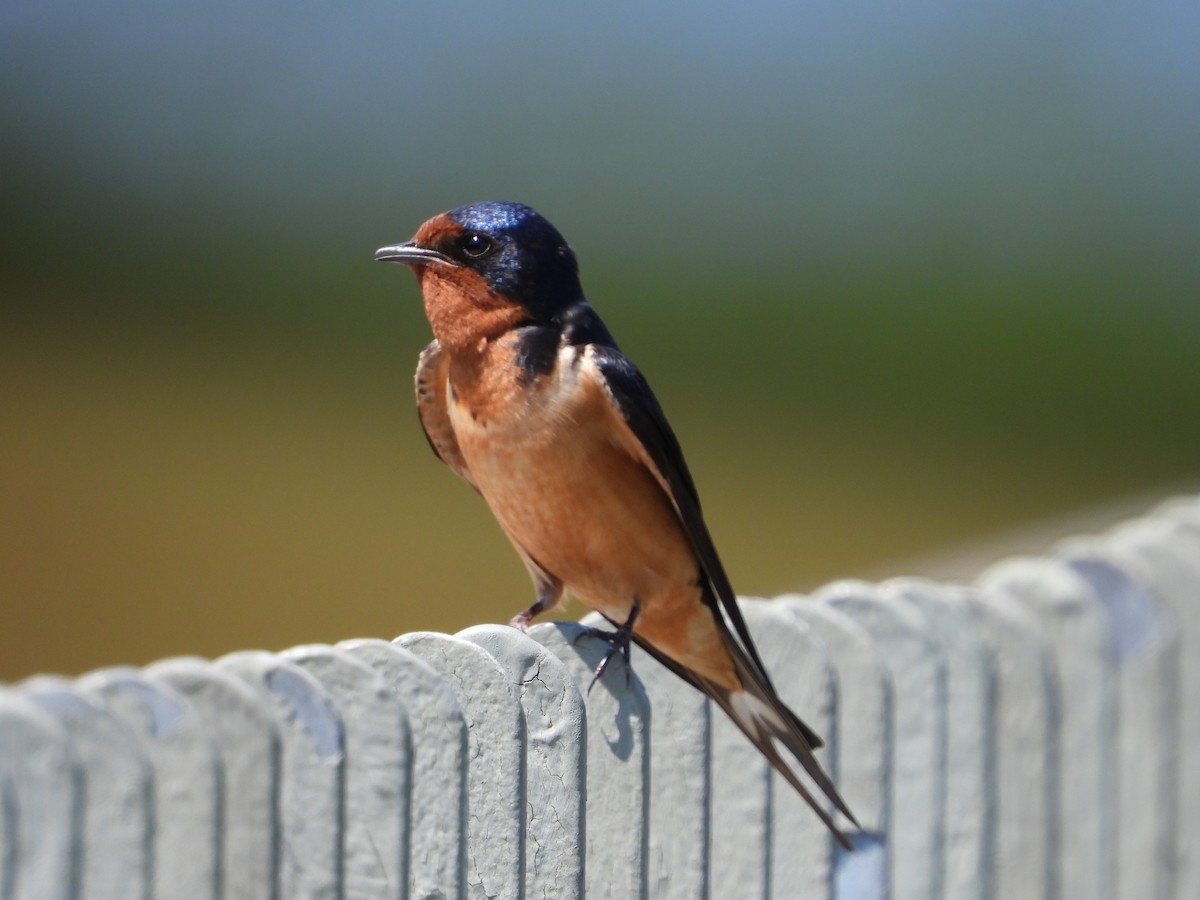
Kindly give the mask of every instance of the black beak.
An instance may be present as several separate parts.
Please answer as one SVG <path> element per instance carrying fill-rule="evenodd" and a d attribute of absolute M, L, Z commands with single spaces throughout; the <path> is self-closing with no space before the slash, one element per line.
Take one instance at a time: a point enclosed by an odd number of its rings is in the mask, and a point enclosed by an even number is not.
<path fill-rule="evenodd" d="M 375 256 L 376 261 L 405 263 L 410 265 L 420 263 L 434 263 L 452 266 L 459 266 L 456 262 L 438 251 L 418 246 L 411 241 L 400 245 L 384 247 L 376 251 Z"/>

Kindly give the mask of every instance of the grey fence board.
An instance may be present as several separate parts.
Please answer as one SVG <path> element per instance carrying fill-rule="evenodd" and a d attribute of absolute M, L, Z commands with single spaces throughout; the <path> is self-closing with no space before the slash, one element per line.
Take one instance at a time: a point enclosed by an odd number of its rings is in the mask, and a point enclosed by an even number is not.
<path fill-rule="evenodd" d="M 1037 619 L 1021 604 L 1007 595 L 987 592 L 977 587 L 958 588 L 977 632 L 990 649 L 994 675 L 994 786 L 989 805 L 994 825 L 993 857 L 986 869 L 992 880 L 992 897 L 1047 900 L 1058 896 L 1056 856 L 1058 836 L 1058 686 L 1050 644 L 1044 641 Z"/>
<path fill-rule="evenodd" d="M 150 681 L 134 668 L 115 668 L 96 671 L 75 683 L 79 689 L 97 700 L 137 738 L 153 770 L 152 786 L 153 896 L 169 896 L 177 900 L 213 900 L 218 896 L 220 785 L 219 757 L 198 716 L 184 697 L 164 684 Z"/>
<path fill-rule="evenodd" d="M 0 769 L 0 900 L 11 900 L 15 889 L 16 863 L 15 858 L 17 850 L 16 819 L 17 804 L 14 787 L 8 773 Z"/>
<path fill-rule="evenodd" d="M 1163 869 L 1175 877 L 1174 889 L 1178 897 L 1200 896 L 1200 797 L 1200 719 L 1200 655 L 1195 648 L 1200 636 L 1200 547 L 1200 504 L 1173 503 L 1163 510 L 1163 515 L 1131 522 L 1113 530 L 1110 539 L 1114 545 L 1138 560 L 1147 585 L 1170 607 L 1181 650 L 1173 683 L 1176 698 L 1164 701 L 1178 711 L 1177 733 L 1172 739 L 1178 759 L 1179 781 L 1177 786 L 1167 786 L 1170 796 L 1162 801 L 1164 810 L 1172 810 L 1178 828 L 1175 840 L 1161 851 L 1167 854 Z M 1197 511 L 1194 524 L 1188 521 L 1189 509 Z"/>
<path fill-rule="evenodd" d="M 586 849 L 585 894 L 592 898 L 625 898 L 645 895 L 649 756 L 649 707 L 640 683 L 618 652 L 610 661 L 603 679 L 594 681 L 594 672 L 610 649 L 609 643 L 588 634 L 587 626 L 556 621 L 531 628 L 528 635 L 564 662 L 582 692 L 586 714 L 586 802 L 585 817 Z"/>
<path fill-rule="evenodd" d="M 884 666 L 890 671 L 894 686 L 891 802 L 886 832 L 891 842 L 890 896 L 895 900 L 940 897 L 943 871 L 942 847 L 945 792 L 946 712 L 945 667 L 941 648 L 931 636 L 923 615 L 913 607 L 887 601 L 873 584 L 842 580 L 824 588 L 815 596 L 856 621 L 870 636 Z"/>
<path fill-rule="evenodd" d="M 782 699 L 827 742 L 815 755 L 827 772 L 831 767 L 830 759 L 836 752 L 837 735 L 832 728 L 836 704 L 836 682 L 826 647 L 799 617 L 782 605 L 762 600 L 743 600 L 741 609 L 764 663 Z M 831 890 L 834 842 L 830 833 L 782 776 L 772 771 L 770 778 L 769 896 L 775 898 L 817 898 L 827 896 Z M 818 791 L 813 791 L 828 813 L 833 809 Z"/>
<path fill-rule="evenodd" d="M 410 849 L 409 864 L 410 894 L 413 898 L 444 897 L 450 900 L 465 897 L 465 867 L 467 836 L 466 753 L 467 746 L 466 723 L 454 693 L 443 677 L 412 653 L 390 642 L 374 639 L 345 641 L 336 646 L 378 671 L 405 706 L 412 734 Z"/>
<path fill-rule="evenodd" d="M 650 789 L 646 870 L 648 896 L 668 900 L 700 900 L 709 896 L 709 852 L 711 833 L 711 729 L 712 707 L 707 698 L 640 648 L 632 648 L 632 663 L 653 706 L 650 722 Z"/>
<path fill-rule="evenodd" d="M 342 893 L 346 900 L 390 900 L 406 895 L 408 886 L 407 862 L 411 744 L 408 720 L 404 708 L 383 677 L 370 666 L 347 653 L 326 645 L 306 645 L 286 651 L 283 657 L 315 678 L 326 692 L 341 721 L 344 734 L 344 827 L 342 851 Z"/>
<path fill-rule="evenodd" d="M 1034 615 L 1053 649 L 1060 692 L 1059 739 L 1060 766 L 1057 833 L 1058 887 L 1064 897 L 1111 898 L 1116 882 L 1114 823 L 1116 800 L 1115 746 L 1117 721 L 1116 672 L 1116 646 L 1112 626 L 1104 609 L 1082 577 L 1057 561 L 1030 558 L 1010 560 L 988 569 L 979 580 L 986 590 L 1007 595 L 1021 603 Z"/>
<path fill-rule="evenodd" d="M 221 855 L 218 895 L 231 900 L 271 900 L 278 897 L 277 877 L 280 835 L 278 813 L 280 737 L 267 703 L 238 677 L 196 657 L 165 660 L 144 670 L 148 681 L 164 684 L 185 697 L 200 718 L 219 755 L 221 782 L 219 827 Z"/>
<path fill-rule="evenodd" d="M 1200 538 L 1200 496 L 1180 496 L 1163 501 L 1147 518 L 1154 520 L 1167 520 L 1178 523 L 1187 531 Z M 1136 519 L 1130 522 L 1140 521 Z"/>
<path fill-rule="evenodd" d="M 990 802 L 995 786 L 995 705 L 996 689 L 991 650 L 973 625 L 966 598 L 953 588 L 926 580 L 894 579 L 879 586 L 884 602 L 911 603 L 922 615 L 923 626 L 943 651 L 946 669 L 946 714 L 949 724 L 945 750 L 944 871 L 942 895 L 965 900 L 985 900 L 992 896 L 992 865 L 994 858 L 994 805 Z"/>
<path fill-rule="evenodd" d="M 779 694 L 828 742 L 817 755 L 863 824 L 845 852 L 739 731 L 707 699 L 635 647 L 632 673 L 619 654 L 599 682 L 592 672 L 611 647 L 580 624 L 551 622 L 523 634 L 505 626 L 477 626 L 454 636 L 426 633 L 226 656 L 220 660 L 174 659 L 142 669 L 104 669 L 73 680 L 43 676 L 0 690 L 0 900 L 246 900 L 521 897 L 788 898 L 979 900 L 1087 898 L 1190 900 L 1200 889 L 1200 661 L 1200 500 L 1189 497 L 1096 536 L 1066 540 L 1044 556 L 1004 561 L 965 586 L 902 577 L 878 584 L 839 581 L 810 596 L 740 602 Z"/>
<path fill-rule="evenodd" d="M 586 718 L 583 699 L 567 666 L 541 644 L 513 629 L 500 626 L 479 626 L 462 631 L 457 635 L 484 648 L 507 673 L 525 715 L 527 828 L 525 890 L 528 898 L 582 898 L 585 874 Z"/>
<path fill-rule="evenodd" d="M 134 735 L 109 713 L 66 679 L 53 676 L 41 676 L 24 681 L 22 688 L 42 710 L 56 718 L 66 732 L 79 762 L 84 799 L 82 843 L 77 896 L 83 900 L 114 897 L 149 898 L 151 886 L 151 768 Z"/>
<path fill-rule="evenodd" d="M 264 700 L 277 719 L 281 741 L 281 760 L 279 785 L 280 847 L 278 878 L 280 895 L 289 900 L 329 900 L 340 896 L 342 884 L 343 779 L 344 737 L 341 722 L 333 709 L 330 698 L 313 677 L 278 655 L 261 651 L 245 651 L 224 656 L 216 665 L 242 678 L 248 686 Z"/>
<path fill-rule="evenodd" d="M 789 596 L 782 600 L 823 641 L 837 677 L 838 715 L 827 738 L 835 749 L 829 771 L 864 830 L 852 836 L 855 852 L 848 853 L 836 847 L 834 862 L 834 896 L 841 898 L 883 898 L 889 895 L 892 850 L 888 834 L 893 778 L 892 764 L 894 727 L 892 681 L 868 632 L 851 618 L 820 599 Z"/>
<path fill-rule="evenodd" d="M 10 842 L 1 858 L 4 868 L 0 881 L 11 900 L 73 900 L 77 893 L 83 836 L 83 772 L 65 731 L 56 719 L 42 710 L 24 693 L 0 687 L 0 776 L 6 784 L 6 834 Z"/>
<path fill-rule="evenodd" d="M 441 674 L 454 691 L 468 726 L 468 813 L 467 888 L 471 897 L 520 897 L 524 890 L 525 838 L 525 722 L 506 672 L 487 652 L 474 643 L 448 635 L 423 632 L 404 635 L 396 641 Z"/>
<path fill-rule="evenodd" d="M 0 900 L 11 900 L 15 891 L 17 840 L 17 801 L 14 788 L 8 773 L 0 771 Z"/>
<path fill-rule="evenodd" d="M 1113 827 L 1117 842 L 1115 897 L 1128 898 L 1169 895 L 1173 873 L 1163 862 L 1176 856 L 1173 847 L 1177 829 L 1175 793 L 1179 783 L 1177 744 L 1178 708 L 1175 687 L 1179 669 L 1179 636 L 1170 610 L 1154 595 L 1140 561 L 1111 540 L 1087 539 L 1064 545 L 1058 554 L 1074 572 L 1082 576 L 1110 616 L 1116 642 L 1118 722 L 1115 751 L 1116 807 Z"/>
<path fill-rule="evenodd" d="M 710 885 L 714 897 L 742 896 L 748 898 L 767 898 L 770 890 L 770 822 L 764 811 L 770 809 L 771 785 L 770 766 L 723 713 L 716 711 L 712 718 L 711 798 L 712 808 L 711 842 L 714 847 L 730 848 L 725 852 L 710 858 Z"/>

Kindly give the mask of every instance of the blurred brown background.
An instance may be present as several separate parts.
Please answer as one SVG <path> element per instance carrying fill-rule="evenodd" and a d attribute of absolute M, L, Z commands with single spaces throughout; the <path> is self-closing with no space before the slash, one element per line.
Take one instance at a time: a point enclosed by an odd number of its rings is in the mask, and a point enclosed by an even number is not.
<path fill-rule="evenodd" d="M 1200 16 L 1183 0 L 1035 6 L 1017 2 L 761 4 L 733 15 L 726 3 L 653 11 L 631 3 L 567 9 L 315 3 L 191 4 L 120 0 L 110 4 L 6 4 L 0 11 L 0 195 L 6 227 L 0 253 L 0 679 L 150 659 L 504 621 L 532 598 L 525 574 L 480 501 L 429 454 L 412 409 L 410 374 L 428 333 L 410 275 L 372 262 L 375 247 L 407 238 L 427 215 L 476 199 L 519 199 L 540 208 L 575 245 L 589 296 L 655 387 L 683 441 L 734 584 L 747 595 L 809 588 L 834 577 L 898 571 L 905 561 L 1135 492 L 1165 492 L 1200 471 Z"/>

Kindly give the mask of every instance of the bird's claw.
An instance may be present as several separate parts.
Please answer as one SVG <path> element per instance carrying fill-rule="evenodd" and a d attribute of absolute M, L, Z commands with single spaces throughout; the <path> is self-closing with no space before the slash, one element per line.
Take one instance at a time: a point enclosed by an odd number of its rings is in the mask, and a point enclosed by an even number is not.
<path fill-rule="evenodd" d="M 589 693 L 596 683 L 607 669 L 614 656 L 620 653 L 625 661 L 626 688 L 629 686 L 631 667 L 631 645 L 633 637 L 633 626 L 640 610 L 640 605 L 635 602 L 628 617 L 625 622 L 612 631 L 586 625 L 573 639 L 574 644 L 587 637 L 595 637 L 609 644 L 609 649 L 594 671 L 593 677 L 588 688 Z"/>

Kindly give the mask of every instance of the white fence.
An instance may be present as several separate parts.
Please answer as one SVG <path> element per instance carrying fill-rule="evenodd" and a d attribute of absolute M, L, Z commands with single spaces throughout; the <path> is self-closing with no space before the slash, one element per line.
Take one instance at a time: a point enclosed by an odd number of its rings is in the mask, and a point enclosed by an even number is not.
<path fill-rule="evenodd" d="M 170 659 L 143 669 L 107 669 L 73 680 L 42 676 L 0 690 L 0 900 L 469 897 L 838 898 L 1003 898 L 1197 898 L 1200 884 L 1200 501 L 1188 498 L 1097 537 L 1068 541 L 1047 557 L 1006 560 L 964 587 L 917 580 L 834 583 L 813 595 L 744 602 L 746 618 L 783 697 L 828 741 L 822 759 L 865 828 L 846 854 L 736 730 L 697 693 L 636 650 L 632 676 L 617 661 L 589 693 L 591 672 L 606 647 L 565 622 L 538 626 L 526 636 L 501 626 L 295 648 L 280 654 L 244 651 L 216 660 Z"/>

